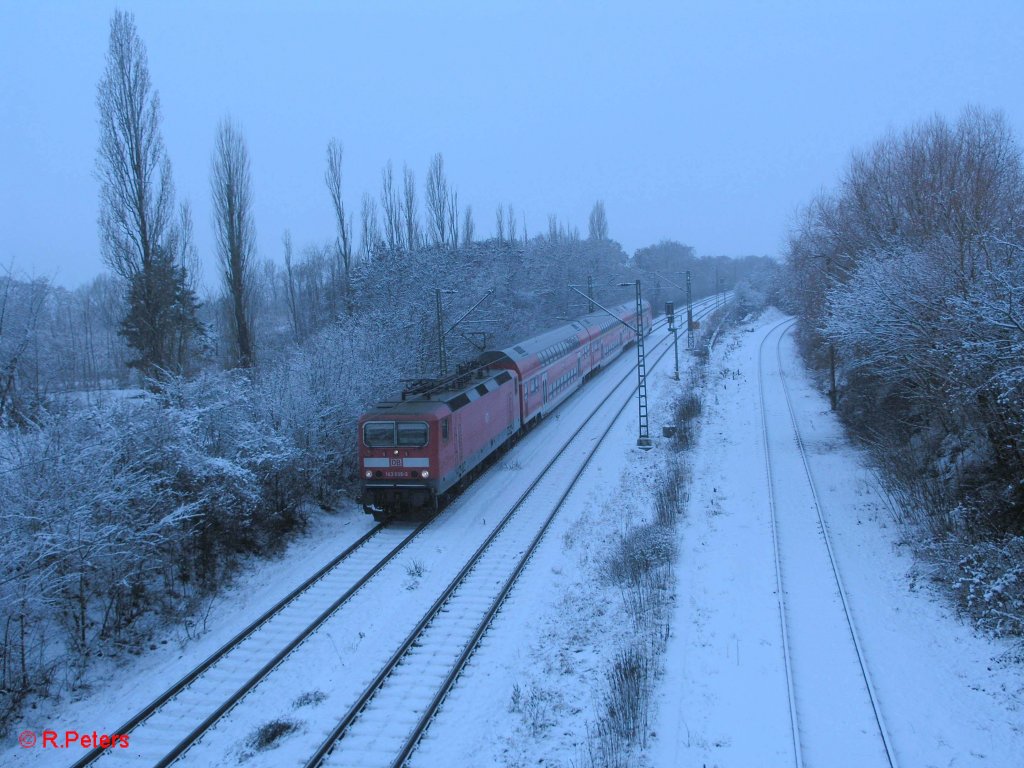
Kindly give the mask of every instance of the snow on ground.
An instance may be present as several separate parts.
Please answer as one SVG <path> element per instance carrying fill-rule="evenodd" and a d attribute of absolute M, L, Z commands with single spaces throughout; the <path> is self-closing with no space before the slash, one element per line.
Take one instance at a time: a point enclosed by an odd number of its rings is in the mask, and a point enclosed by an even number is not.
<path fill-rule="evenodd" d="M 567 501 L 464 674 L 420 744 L 414 762 L 420 768 L 475 766 L 582 765 L 588 733 L 598 714 L 608 670 L 616 654 L 634 635 L 617 586 L 606 578 L 605 567 L 625 532 L 653 518 L 652 494 L 663 473 L 670 442 L 660 437 L 660 425 L 667 422 L 671 398 L 681 385 L 673 380 L 671 347 L 659 366 L 648 371 L 648 391 L 651 433 L 657 445 L 653 451 L 637 449 L 636 400 L 633 396 Z M 656 335 L 646 344 L 650 356 Z M 680 360 L 684 374 L 688 360 Z M 578 397 L 594 397 L 584 391 Z"/>
<path fill-rule="evenodd" d="M 713 355 L 704 424 L 695 458 L 692 492 L 682 532 L 677 609 L 667 655 L 657 742 L 650 752 L 651 765 L 747 766 L 792 764 L 785 687 L 757 395 L 757 358 L 760 341 L 782 316 L 772 312 L 729 338 Z M 812 387 L 788 334 L 782 342 L 782 359 L 837 558 L 884 717 L 901 766 L 1019 766 L 1024 754 L 1024 669 L 1002 660 L 1011 646 L 978 635 L 956 617 L 940 596 L 913 580 L 914 562 L 906 540 L 914 534 L 894 524 L 884 496 L 861 454 L 847 442 L 825 399 Z"/>
<path fill-rule="evenodd" d="M 15 734 L 27 729 L 39 734 L 45 729 L 58 731 L 75 730 L 81 733 L 110 733 L 191 670 L 343 549 L 373 527 L 373 520 L 354 504 L 346 504 L 334 513 L 311 509 L 309 530 L 291 543 L 280 557 L 271 560 L 255 559 L 235 577 L 234 584 L 211 601 L 207 615 L 199 617 L 191 639 L 181 627 L 169 628 L 163 637 L 154 637 L 146 652 L 135 658 L 97 660 L 88 672 L 88 685 L 55 701 L 44 700 L 29 708 L 21 721 L 14 726 Z M 70 764 L 69 755 L 53 749 L 21 749 L 14 738 L 12 747 L 0 753 L 0 765 L 65 766 Z"/>
<path fill-rule="evenodd" d="M 691 456 L 691 489 L 680 536 L 676 613 L 651 726 L 655 735 L 642 759 L 649 766 L 772 766 L 792 763 L 757 398 L 757 351 L 764 334 L 783 317 L 773 312 L 725 337 L 712 357 L 700 441 Z M 671 379 L 671 352 L 648 379 L 654 451 L 637 450 L 635 410 L 630 407 L 616 423 L 415 754 L 416 766 L 581 765 L 588 731 L 598 712 L 606 669 L 631 632 L 617 588 L 603 577 L 603 566 L 624 531 L 651 517 L 651 496 L 669 451 L 659 433 L 673 395 L 682 386 Z M 906 539 L 913 534 L 893 524 L 885 499 L 861 455 L 846 442 L 824 399 L 810 386 L 789 339 L 783 343 L 783 359 L 842 574 L 900 766 L 1017 766 L 1024 751 L 1024 671 L 1000 660 L 1010 646 L 978 635 L 958 620 L 940 597 L 912 579 L 913 562 Z M 42 703 L 21 727 L 92 730 L 98 722 L 123 721 L 372 524 L 362 513 L 349 509 L 337 515 L 316 515 L 310 535 L 294 543 L 282 559 L 257 565 L 212 607 L 206 635 L 184 644 L 174 637 L 128 665 L 101 669 L 90 695 L 60 708 Z M 515 474 L 528 474 L 566 430 L 553 418 L 505 457 L 491 480 L 483 477 L 469 517 L 494 516 L 489 504 Z M 52 751 L 14 747 L 0 755 L 0 764 L 63 765 Z M 585 407 L 599 389 L 592 386 L 567 403 L 560 418 Z M 251 763 L 279 764 L 289 749 L 276 749 Z M 312 728 L 293 737 L 311 751 L 318 736 Z"/>

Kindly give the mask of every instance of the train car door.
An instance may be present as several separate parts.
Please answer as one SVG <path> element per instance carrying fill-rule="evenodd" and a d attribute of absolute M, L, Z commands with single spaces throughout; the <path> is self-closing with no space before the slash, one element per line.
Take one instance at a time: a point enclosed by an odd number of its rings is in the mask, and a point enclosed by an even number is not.
<path fill-rule="evenodd" d="M 542 377 L 542 403 L 545 404 L 548 402 L 548 375 L 546 371 L 545 371 Z"/>

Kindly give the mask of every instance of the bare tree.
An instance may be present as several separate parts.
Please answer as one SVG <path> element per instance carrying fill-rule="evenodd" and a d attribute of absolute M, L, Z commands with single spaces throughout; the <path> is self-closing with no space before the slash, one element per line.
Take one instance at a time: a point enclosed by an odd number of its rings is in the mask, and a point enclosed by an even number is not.
<path fill-rule="evenodd" d="M 556 214 L 548 214 L 548 230 L 547 239 L 551 242 L 557 242 L 559 239 L 559 227 Z"/>
<path fill-rule="evenodd" d="M 249 157 L 243 136 L 228 118 L 219 125 L 211 173 L 211 188 L 214 211 L 214 225 L 218 256 L 223 272 L 224 288 L 230 307 L 230 321 L 237 362 L 240 367 L 252 367 L 255 362 L 255 348 L 253 336 L 253 275 L 255 252 L 255 228 L 252 215 L 252 194 Z"/>
<path fill-rule="evenodd" d="M 199 289 L 200 261 L 194 239 L 194 228 L 190 205 L 187 201 L 180 204 L 178 224 L 170 236 L 171 248 L 182 282 L 181 292 L 187 296 L 197 296 Z M 205 334 L 202 328 L 195 329 L 191 323 L 179 323 L 171 328 L 173 347 L 173 370 L 180 372 L 186 371 L 196 356 L 196 347 L 200 345 Z"/>
<path fill-rule="evenodd" d="M 415 250 L 420 244 L 422 238 L 420 230 L 417 199 L 416 194 L 414 173 L 406 164 L 403 168 L 403 213 L 406 231 L 405 238 L 408 249 Z"/>
<path fill-rule="evenodd" d="M 151 86 L 145 47 L 138 35 L 132 14 L 116 10 L 112 19 L 105 71 L 96 91 L 100 117 L 100 141 L 97 159 L 97 174 L 101 183 L 99 223 L 103 256 L 108 266 L 128 284 L 129 310 L 121 328 L 128 342 L 138 353 L 138 358 L 129 363 L 151 377 L 176 368 L 174 337 L 198 333 L 197 302 L 183 266 L 176 264 L 172 250 L 174 195 L 171 166 L 161 137 L 159 95 Z"/>
<path fill-rule="evenodd" d="M 507 213 L 508 240 L 512 243 L 516 243 L 518 235 L 517 228 L 517 222 L 513 206 L 509 203 Z"/>
<path fill-rule="evenodd" d="M 402 219 L 402 206 L 399 193 L 395 186 L 393 170 L 390 160 L 382 171 L 382 183 L 380 196 L 384 222 L 384 241 L 389 250 L 394 254 L 404 249 L 404 229 Z"/>
<path fill-rule="evenodd" d="M 350 299 L 352 258 L 351 215 L 346 214 L 342 193 L 342 167 L 343 147 L 337 140 L 331 138 L 327 151 L 327 168 L 325 172 L 325 181 L 332 199 L 338 233 L 335 243 L 336 253 L 342 264 L 344 275 L 344 283 L 343 290 L 346 297 L 347 309 L 351 311 Z"/>
<path fill-rule="evenodd" d="M 427 225 L 432 244 L 443 248 L 448 245 L 449 237 L 448 229 L 449 221 L 448 209 L 449 203 L 448 183 L 445 177 L 443 155 L 437 152 L 432 159 L 427 173 L 426 188 Z"/>
<path fill-rule="evenodd" d="M 503 206 L 499 205 L 496 210 L 496 234 L 499 244 L 503 244 L 505 237 L 505 212 Z"/>
<path fill-rule="evenodd" d="M 361 250 L 363 259 L 368 261 L 374 258 L 382 241 L 379 222 L 377 203 L 369 193 L 364 193 L 361 208 Z"/>
<path fill-rule="evenodd" d="M 449 243 L 453 250 L 458 250 L 458 195 L 456 190 L 451 189 L 447 206 L 448 219 L 447 228 Z"/>
<path fill-rule="evenodd" d="M 25 364 L 31 348 L 37 340 L 38 324 L 50 291 L 50 286 L 47 280 L 34 280 L 22 283 L 15 281 L 12 270 L 6 269 L 6 277 L 0 276 L 0 426 L 13 417 L 18 420 L 28 414 L 19 414 L 19 380 L 25 378 Z"/>
<path fill-rule="evenodd" d="M 293 250 L 291 234 L 289 230 L 285 230 L 282 239 L 284 251 L 286 290 L 286 299 L 294 335 L 295 341 L 300 344 L 304 338 L 304 333 L 298 306 L 295 271 L 293 265 Z"/>
<path fill-rule="evenodd" d="M 200 282 L 201 266 L 198 253 L 194 240 L 194 228 L 190 204 L 186 200 L 179 205 L 178 229 L 174 232 L 175 256 L 180 267 L 184 270 L 186 286 L 194 292 L 198 292 L 200 288 Z"/>
<path fill-rule="evenodd" d="M 467 206 L 464 211 L 463 228 L 462 241 L 464 245 L 470 245 L 473 243 L 475 235 L 475 228 L 472 210 L 472 206 Z"/>
<path fill-rule="evenodd" d="M 602 241 L 608 239 L 608 224 L 603 200 L 598 200 L 593 207 L 589 217 L 589 231 L 588 238 L 592 240 Z"/>

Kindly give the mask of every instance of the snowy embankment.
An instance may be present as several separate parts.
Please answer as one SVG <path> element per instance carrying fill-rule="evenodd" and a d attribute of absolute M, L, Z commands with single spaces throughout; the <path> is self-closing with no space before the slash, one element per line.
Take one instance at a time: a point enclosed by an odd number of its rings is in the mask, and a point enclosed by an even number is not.
<path fill-rule="evenodd" d="M 712 356 L 705 420 L 693 468 L 692 492 L 681 535 L 677 611 L 668 650 L 657 742 L 649 753 L 652 766 L 694 765 L 730 766 L 794 764 L 773 557 L 758 395 L 758 360 L 760 343 L 782 316 L 774 312 L 730 337 Z M 954 615 L 944 598 L 919 582 L 908 542 L 915 532 L 895 524 L 885 497 L 862 455 L 848 444 L 827 402 L 806 377 L 790 336 L 783 335 L 779 353 L 838 564 L 886 726 L 900 766 L 1019 766 L 1024 749 L 1024 675 L 1008 644 L 978 635 Z M 795 677 L 797 712 L 807 701 L 798 672 Z M 843 765 L 843 745 L 838 743 L 829 765 Z M 794 643 L 794 668 L 798 671 L 803 660 Z M 796 475 L 781 479 L 781 483 L 806 483 Z"/>
<path fill-rule="evenodd" d="M 654 493 L 675 453 L 659 432 L 682 385 L 671 378 L 671 352 L 648 377 L 654 451 L 637 450 L 635 402 L 614 425 L 420 745 L 414 759 L 418 766 L 586 766 L 597 724 L 605 712 L 609 669 L 637 637 L 622 590 L 608 571 L 625 537 L 654 518 Z M 721 340 L 710 361 L 700 441 L 689 455 L 690 493 L 679 530 L 675 615 L 642 754 L 634 759 L 651 766 L 736 766 L 793 764 L 757 394 L 758 345 L 782 315 L 772 313 Z M 826 401 L 809 384 L 788 338 L 782 342 L 782 360 L 861 640 L 900 766 L 1017 765 L 1024 748 L 1020 709 L 1024 672 L 1001 658 L 1011 647 L 977 635 L 953 616 L 942 599 L 914 580 L 914 563 L 905 542 L 913 534 L 898 526 L 862 457 L 846 443 Z M 261 567 L 211 609 L 210 632 L 183 652 L 171 642 L 127 668 L 110 669 L 111 684 L 90 699 L 63 709 L 38 710 L 24 728 L 88 729 L 109 717 L 102 712 L 116 689 L 119 708 L 140 705 L 293 585 L 297 574 L 307 574 L 371 524 L 359 513 L 316 519 L 316 535 L 294 544 L 284 560 Z M 560 423 L 598 393 L 583 390 L 565 410 L 506 456 L 491 483 L 531 471 Z M 246 764 L 279 764 L 316 746 L 312 727 Z M 12 747 L 0 762 L 64 765 L 54 753 Z M 253 700 L 260 722 L 290 710 L 292 698 L 280 697 L 277 708 Z M 243 728 L 231 738 L 243 742 L 250 734 Z"/>
<path fill-rule="evenodd" d="M 46 729 L 59 732 L 63 740 L 65 731 L 74 730 L 83 733 L 111 731 L 190 671 L 254 619 L 286 595 L 303 578 L 311 574 L 373 526 L 372 520 L 353 505 L 330 513 L 309 509 L 309 529 L 297 538 L 274 560 L 254 556 L 241 568 L 233 584 L 205 604 L 205 609 L 187 627 L 174 627 L 154 636 L 145 653 L 127 661 L 124 657 L 96 660 L 90 669 L 90 683 L 60 697 L 38 700 L 15 725 L 15 734 L 27 729 L 39 735 Z M 67 766 L 85 753 L 41 747 L 40 741 L 34 749 L 19 748 L 15 737 L 6 751 L 0 751 L 0 765 Z"/>

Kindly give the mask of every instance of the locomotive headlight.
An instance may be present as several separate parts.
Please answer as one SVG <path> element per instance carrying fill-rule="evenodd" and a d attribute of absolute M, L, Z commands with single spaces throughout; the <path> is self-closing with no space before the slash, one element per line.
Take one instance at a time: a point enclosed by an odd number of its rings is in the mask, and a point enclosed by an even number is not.
<path fill-rule="evenodd" d="M 430 475 L 429 471 L 425 470 L 421 473 L 422 478 L 426 479 L 427 477 L 428 479 Z"/>
<path fill-rule="evenodd" d="M 373 474 L 371 470 L 367 470 L 365 473 L 365 477 L 368 478 L 372 478 L 372 474 Z"/>

